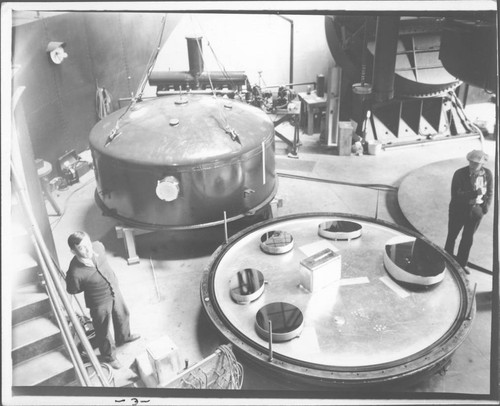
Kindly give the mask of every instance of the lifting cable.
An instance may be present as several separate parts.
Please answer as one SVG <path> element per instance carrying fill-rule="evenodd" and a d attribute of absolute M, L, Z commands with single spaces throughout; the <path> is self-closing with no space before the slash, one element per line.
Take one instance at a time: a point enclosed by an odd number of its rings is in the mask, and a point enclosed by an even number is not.
<path fill-rule="evenodd" d="M 197 44 L 200 56 L 202 58 L 203 64 L 205 67 L 206 65 L 204 55 L 199 41 L 196 38 L 196 44 Z M 214 98 L 218 97 L 216 95 L 215 89 L 213 85 L 209 71 L 207 71 L 207 76 L 209 80 L 211 90 Z"/>
<path fill-rule="evenodd" d="M 206 71 L 209 81 L 211 90 L 217 106 L 217 110 L 219 114 L 219 118 L 218 123 L 220 128 L 227 134 L 231 137 L 231 139 L 241 145 L 241 141 L 237 132 L 230 126 L 228 122 L 227 117 L 221 104 L 217 98 L 216 92 L 212 81 L 210 76 L 210 72 Z M 196 40 L 197 45 L 199 50 L 199 53 L 202 59 L 204 66 L 206 66 L 205 61 L 204 55 L 200 43 L 200 41 Z"/>
<path fill-rule="evenodd" d="M 139 85 L 132 103 L 142 100 L 142 96 L 146 85 L 148 82 L 156 62 L 161 48 L 164 31 L 165 27 L 166 19 L 165 13 L 162 18 L 161 27 L 158 39 L 156 48 L 154 49 L 146 67 L 145 73 L 143 76 L 142 80 Z"/>
<path fill-rule="evenodd" d="M 220 61 L 217 56 L 211 45 L 210 41 L 207 38 L 207 44 L 211 51 L 217 64 L 222 72 L 224 77 L 228 80 L 233 88 L 235 88 L 234 82 L 233 81 L 227 71 L 223 63 L 221 62 Z"/>
<path fill-rule="evenodd" d="M 161 46 L 165 25 L 166 19 L 166 15 L 163 15 L 161 27 L 159 36 L 156 47 L 152 53 L 148 62 L 146 66 L 145 74 L 140 82 L 137 90 L 134 96 L 124 112 L 117 120 L 115 125 L 107 139 L 105 143 L 105 148 L 115 139 L 122 133 L 119 130 L 119 124 L 122 119 L 136 103 L 137 101 L 141 101 L 143 92 L 151 74 L 157 59 Z"/>
<path fill-rule="evenodd" d="M 220 61 L 211 45 L 210 41 L 208 39 L 208 35 L 206 41 L 207 42 L 207 46 L 209 47 L 216 62 L 223 75 L 230 83 L 233 87 L 234 89 L 234 84 L 223 63 Z M 196 20 L 196 22 L 202 35 L 203 38 L 204 36 L 204 31 L 199 20 Z M 209 75 L 209 73 L 207 70 L 207 74 Z M 200 52 L 201 54 L 201 49 Z"/>

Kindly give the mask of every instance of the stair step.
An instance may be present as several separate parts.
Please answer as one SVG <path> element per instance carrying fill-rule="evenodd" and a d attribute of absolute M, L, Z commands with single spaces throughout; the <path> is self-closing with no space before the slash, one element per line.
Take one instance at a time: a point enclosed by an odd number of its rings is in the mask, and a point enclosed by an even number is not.
<path fill-rule="evenodd" d="M 25 226 L 22 223 L 18 222 L 12 222 L 11 225 L 11 230 L 12 236 L 15 240 L 17 238 L 28 237 L 28 233 Z"/>
<path fill-rule="evenodd" d="M 59 329 L 48 317 L 39 317 L 16 325 L 12 328 L 12 359 L 14 364 L 22 362 L 41 354 L 52 350 L 62 345 L 62 337 Z"/>
<path fill-rule="evenodd" d="M 14 261 L 13 266 L 15 272 L 34 267 L 37 267 L 38 265 L 37 261 L 34 259 L 32 255 L 26 253 L 22 253 L 16 256 L 16 260 Z"/>
<path fill-rule="evenodd" d="M 23 223 L 19 221 L 13 222 L 15 221 L 11 222 L 10 237 L 10 246 L 13 253 L 15 252 L 16 257 L 12 256 L 16 259 L 18 255 L 23 252 L 28 254 L 35 258 L 33 243 L 26 227 Z"/>
<path fill-rule="evenodd" d="M 37 385 L 52 386 L 63 386 L 75 380 L 75 373 L 72 362 L 63 353 L 61 348 L 57 351 L 53 351 L 39 356 L 18 364 L 14 366 L 13 370 L 12 379 L 13 386 L 33 386 Z"/>
<path fill-rule="evenodd" d="M 20 206 L 20 203 L 19 198 L 17 193 L 12 190 L 11 191 L 11 207 L 16 208 L 14 207 Z"/>
<path fill-rule="evenodd" d="M 39 286 L 34 284 L 26 285 L 20 287 L 13 292 L 12 303 L 12 324 L 14 325 L 36 317 L 38 317 L 51 311 L 51 307 L 49 297 L 45 291 L 41 291 Z"/>
<path fill-rule="evenodd" d="M 38 274 L 39 270 L 39 266 L 36 260 L 29 254 L 24 252 L 16 255 L 14 259 L 11 261 L 12 265 L 11 273 L 12 277 L 13 286 L 18 286 L 39 281 L 39 277 Z"/>
<path fill-rule="evenodd" d="M 20 221 L 22 222 L 26 217 L 26 215 L 23 207 L 17 195 L 12 193 L 11 198 L 11 219 L 15 221 Z"/>

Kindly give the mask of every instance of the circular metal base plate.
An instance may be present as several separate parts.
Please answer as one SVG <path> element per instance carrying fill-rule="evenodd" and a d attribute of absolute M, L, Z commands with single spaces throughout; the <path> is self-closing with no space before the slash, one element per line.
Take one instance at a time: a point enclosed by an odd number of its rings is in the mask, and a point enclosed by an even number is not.
<path fill-rule="evenodd" d="M 371 387 L 382 383 L 407 382 L 428 373 L 433 373 L 461 345 L 470 330 L 475 312 L 473 297 L 465 273 L 447 253 L 421 235 L 390 223 L 366 217 L 335 213 L 309 213 L 282 217 L 257 224 L 234 235 L 213 254 L 202 280 L 201 291 L 203 306 L 210 319 L 225 338 L 233 344 L 237 351 L 270 372 L 313 385 L 345 387 Z M 384 266 L 385 243 L 394 237 L 410 237 L 422 240 L 445 264 L 444 279 L 430 289 L 412 289 L 396 283 L 388 274 Z M 273 347 L 273 362 L 268 360 L 268 327 L 263 324 L 258 331 L 256 324 L 256 315 L 265 305 L 279 302 L 287 303 L 299 309 L 303 318 L 303 326 L 299 336 L 289 341 L 278 342 Z M 328 248 L 342 256 L 341 276 L 339 280 L 312 294 L 300 287 L 300 261 Z M 228 285 L 236 269 L 259 268 L 266 276 L 266 290 L 258 299 L 245 306 L 238 305 L 231 297 Z M 318 224 L 335 221 L 353 221 L 363 228 L 363 238 L 331 241 L 318 235 Z M 259 248 L 262 235 L 273 235 L 275 229 L 293 235 L 294 247 L 285 255 L 268 255 Z"/>

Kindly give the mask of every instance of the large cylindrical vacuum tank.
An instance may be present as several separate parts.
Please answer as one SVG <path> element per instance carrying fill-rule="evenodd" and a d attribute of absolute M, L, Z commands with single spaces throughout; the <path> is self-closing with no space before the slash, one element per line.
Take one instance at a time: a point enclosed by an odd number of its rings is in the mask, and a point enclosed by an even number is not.
<path fill-rule="evenodd" d="M 111 114 L 97 124 L 92 130 L 90 136 L 90 146 L 94 160 L 97 184 L 96 201 L 105 213 L 121 220 L 127 224 L 146 229 L 186 229 L 210 226 L 238 219 L 265 207 L 274 197 L 277 187 L 274 151 L 274 126 L 270 118 L 261 110 L 239 101 L 207 95 L 184 94 L 137 102 L 127 111 L 122 109 Z M 118 120 L 118 135 L 106 147 L 106 143 Z"/>

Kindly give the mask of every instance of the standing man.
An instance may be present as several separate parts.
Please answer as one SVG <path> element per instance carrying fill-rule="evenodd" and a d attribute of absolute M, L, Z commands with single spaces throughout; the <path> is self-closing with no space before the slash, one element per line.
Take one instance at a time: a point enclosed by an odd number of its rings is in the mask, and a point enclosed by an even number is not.
<path fill-rule="evenodd" d="M 466 268 L 470 251 L 473 241 L 473 236 L 477 229 L 484 214 L 488 212 L 489 206 L 491 202 L 493 186 L 492 174 L 490 170 L 483 167 L 488 158 L 487 154 L 479 150 L 473 150 L 468 153 L 466 157 L 469 162 L 468 166 L 458 169 L 454 174 L 451 187 L 451 201 L 449 207 L 449 213 L 448 234 L 445 246 L 445 250 L 452 255 L 454 254 L 455 241 L 461 229 L 463 228 L 462 237 L 459 246 L 457 256 L 457 261 L 464 269 L 467 274 L 471 272 Z"/>
<path fill-rule="evenodd" d="M 98 344 L 102 361 L 110 364 L 113 368 L 118 369 L 122 367 L 116 356 L 116 346 L 110 331 L 112 325 L 114 329 L 114 336 L 117 346 L 140 339 L 139 335 L 130 333 L 129 312 L 119 288 L 118 281 L 106 258 L 105 249 L 101 242 L 92 242 L 88 234 L 78 230 L 68 237 L 68 244 L 74 256 L 70 263 L 66 277 L 67 293 L 74 294 L 84 292 L 85 303 L 89 309 L 96 335 L 96 340 Z"/>

